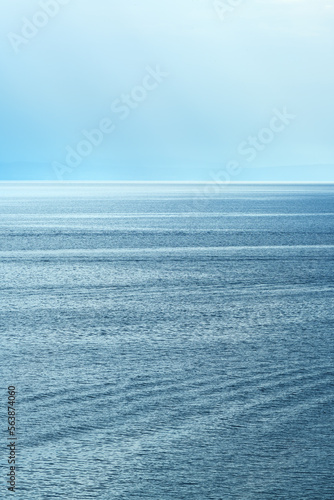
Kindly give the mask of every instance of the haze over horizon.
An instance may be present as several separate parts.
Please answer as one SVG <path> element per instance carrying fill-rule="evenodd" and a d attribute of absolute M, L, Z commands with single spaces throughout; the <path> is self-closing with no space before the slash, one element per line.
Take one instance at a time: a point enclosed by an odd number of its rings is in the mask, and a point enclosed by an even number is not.
<path fill-rule="evenodd" d="M 149 0 L 120 2 L 100 0 L 94 4 L 85 0 L 79 3 L 74 0 L 20 0 L 4 7 L 0 23 L 2 41 L 0 48 L 5 74 L 0 84 L 2 117 L 0 167 L 0 180 L 33 180 L 226 181 L 334 182 L 334 146 L 332 138 L 334 110 L 332 94 L 334 79 L 332 60 L 334 33 L 334 3 L 328 0 L 257 0 L 241 2 L 201 0 L 172 0 L 166 5 Z"/>

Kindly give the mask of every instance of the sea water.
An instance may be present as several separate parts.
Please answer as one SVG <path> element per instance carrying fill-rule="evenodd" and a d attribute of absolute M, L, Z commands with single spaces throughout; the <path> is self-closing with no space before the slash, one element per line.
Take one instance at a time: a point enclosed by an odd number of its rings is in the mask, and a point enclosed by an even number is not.
<path fill-rule="evenodd" d="M 0 421 L 2 440 L 0 498 L 10 498 L 6 487 L 7 461 L 7 386 L 16 386 L 17 444 L 16 499 L 202 500 L 334 500 L 333 412 L 334 256 L 334 185 L 250 185 L 66 183 L 1 183 L 0 188 L 0 265 L 1 287 L 0 358 L 1 390 Z"/>

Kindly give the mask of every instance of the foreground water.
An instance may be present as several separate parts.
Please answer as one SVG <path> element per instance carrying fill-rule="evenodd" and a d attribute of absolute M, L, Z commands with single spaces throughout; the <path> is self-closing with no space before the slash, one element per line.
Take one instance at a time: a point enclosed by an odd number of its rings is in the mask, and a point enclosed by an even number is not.
<path fill-rule="evenodd" d="M 16 499 L 220 500 L 333 500 L 333 421 L 334 245 L 334 186 L 225 186 L 219 190 L 201 185 L 59 184 L 4 184 L 0 184 L 1 333 L 0 342 L 1 406 L 1 498 L 6 498 L 7 450 L 6 391 L 9 385 L 17 386 L 17 450 L 18 466 Z"/>

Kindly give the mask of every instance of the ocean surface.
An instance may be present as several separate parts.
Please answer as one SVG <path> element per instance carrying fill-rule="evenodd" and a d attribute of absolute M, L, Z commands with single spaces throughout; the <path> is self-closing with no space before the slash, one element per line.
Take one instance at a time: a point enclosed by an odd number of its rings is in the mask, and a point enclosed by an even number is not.
<path fill-rule="evenodd" d="M 333 394 L 334 298 L 334 185 L 252 185 L 57 183 L 0 183 L 0 360 L 1 498 L 12 498 L 6 487 L 7 461 L 7 387 L 17 387 L 17 499 L 207 500 L 333 500 L 334 442 Z"/>

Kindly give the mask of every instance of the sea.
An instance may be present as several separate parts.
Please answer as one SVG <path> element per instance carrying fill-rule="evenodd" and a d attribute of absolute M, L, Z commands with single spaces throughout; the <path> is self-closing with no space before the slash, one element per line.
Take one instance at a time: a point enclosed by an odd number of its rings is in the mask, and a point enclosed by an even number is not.
<path fill-rule="evenodd" d="M 2 182 L 0 186 L 0 409 L 1 463 L 0 498 L 32 499 L 181 500 L 334 500 L 334 441 L 333 395 L 334 365 L 334 184 L 97 183 L 83 182 L 36 183 Z M 15 494 L 8 489 L 10 438 L 8 428 L 8 387 L 15 387 Z"/>

